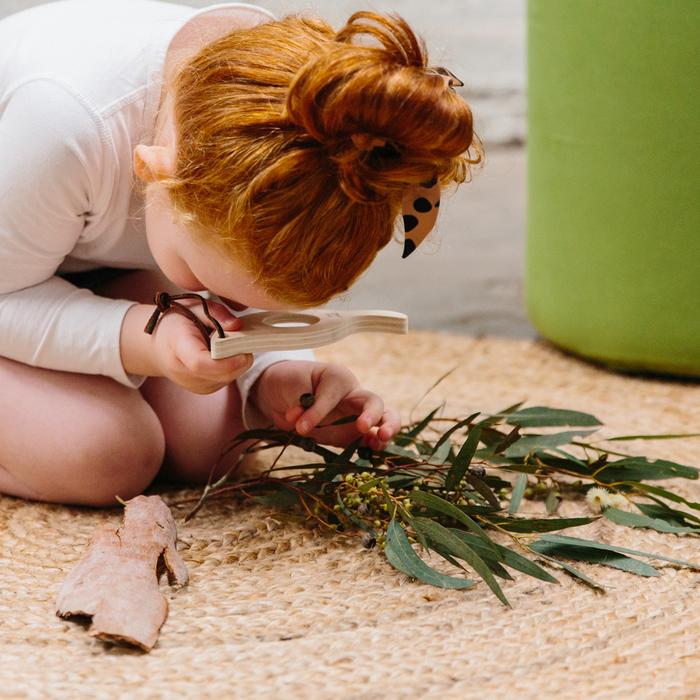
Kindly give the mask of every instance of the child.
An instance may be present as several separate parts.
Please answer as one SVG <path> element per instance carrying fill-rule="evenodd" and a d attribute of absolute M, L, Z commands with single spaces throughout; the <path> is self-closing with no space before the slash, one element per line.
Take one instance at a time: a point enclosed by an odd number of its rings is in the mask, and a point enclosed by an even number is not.
<path fill-rule="evenodd" d="M 407 191 L 463 180 L 480 155 L 469 108 L 452 88 L 456 82 L 428 66 L 424 48 L 401 18 L 357 12 L 338 33 L 321 20 L 291 16 L 278 21 L 262 8 L 240 3 L 213 4 L 203 10 L 154 0 L 96 3 L 86 0 L 60 0 L 13 14 L 0 23 L 0 492 L 26 498 L 75 504 L 108 505 L 141 492 L 159 473 L 172 480 L 202 484 L 226 444 L 242 429 L 273 424 L 339 447 L 361 436 L 365 446 L 383 448 L 400 427 L 400 414 L 360 384 L 348 368 L 316 361 L 312 351 L 271 352 L 213 360 L 194 322 L 178 313 L 163 313 L 152 335 L 143 330 L 154 309 L 154 292 L 203 292 L 212 315 L 229 331 L 241 326 L 235 312 L 319 306 L 348 288 L 389 241 Z M 199 300 L 181 300 L 186 307 L 211 328 Z M 353 424 L 319 427 L 351 413 L 359 416 Z M 317 397 L 306 411 L 297 399 L 308 391 Z"/>

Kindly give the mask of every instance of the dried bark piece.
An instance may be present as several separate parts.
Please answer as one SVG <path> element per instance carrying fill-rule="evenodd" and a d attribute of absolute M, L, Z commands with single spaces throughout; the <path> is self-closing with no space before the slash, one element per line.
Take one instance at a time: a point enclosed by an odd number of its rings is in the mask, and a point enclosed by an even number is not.
<path fill-rule="evenodd" d="M 150 496 L 137 496 L 126 503 L 123 524 L 115 531 L 113 526 L 103 525 L 94 533 L 85 555 L 64 580 L 56 601 L 56 614 L 62 617 L 89 616 L 93 619 L 89 634 L 105 641 L 126 642 L 148 652 L 155 645 L 161 627 L 167 616 L 168 607 L 167 598 L 160 592 L 158 580 L 158 565 L 162 557 L 171 583 L 185 585 L 188 580 L 187 568 L 176 549 L 176 527 L 170 510 L 158 495 Z"/>

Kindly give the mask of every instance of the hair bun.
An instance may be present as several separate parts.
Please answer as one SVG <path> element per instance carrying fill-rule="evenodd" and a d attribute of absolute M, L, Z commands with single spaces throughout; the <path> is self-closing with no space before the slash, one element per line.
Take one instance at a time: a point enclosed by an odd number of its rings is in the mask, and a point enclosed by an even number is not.
<path fill-rule="evenodd" d="M 285 117 L 324 148 L 328 157 L 336 165 L 340 186 L 349 198 L 363 202 L 378 201 L 392 195 L 398 196 L 407 185 L 424 181 L 437 170 L 440 176 L 461 177 L 455 170 L 455 158 L 467 151 L 474 140 L 471 111 L 465 101 L 448 87 L 442 76 L 427 71 L 427 50 L 402 17 L 368 12 L 357 12 L 351 16 L 345 26 L 301 67 L 290 85 L 286 102 Z M 355 39 L 366 39 L 356 44 Z"/>

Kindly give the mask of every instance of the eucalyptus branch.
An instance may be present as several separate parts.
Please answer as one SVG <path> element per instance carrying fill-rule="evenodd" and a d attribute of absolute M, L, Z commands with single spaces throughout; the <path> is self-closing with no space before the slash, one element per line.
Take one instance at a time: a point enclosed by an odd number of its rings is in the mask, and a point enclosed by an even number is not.
<path fill-rule="evenodd" d="M 281 511 L 300 511 L 309 522 L 344 536 L 360 535 L 363 546 L 383 551 L 390 565 L 423 582 L 448 588 L 465 588 L 472 585 L 466 578 L 441 573 L 422 560 L 411 545 L 417 541 L 463 572 L 465 564 L 472 568 L 502 602 L 508 602 L 493 574 L 502 575 L 504 565 L 546 582 L 556 581 L 529 554 L 558 565 L 587 585 L 598 587 L 593 580 L 567 562 L 597 563 L 648 576 L 652 568 L 629 555 L 662 557 L 554 532 L 585 525 L 601 517 L 620 527 L 644 527 L 678 535 L 700 536 L 700 504 L 683 498 L 657 482 L 672 478 L 698 479 L 699 469 L 667 460 L 651 460 L 598 446 L 602 441 L 579 440 L 602 425 L 594 416 L 576 411 L 543 407 L 522 407 L 522 402 L 493 414 L 477 412 L 467 416 L 437 417 L 439 406 L 421 419 L 403 426 L 383 451 L 360 446 L 359 439 L 343 448 L 332 449 L 307 436 L 274 427 L 245 431 L 234 437 L 212 469 L 209 481 L 198 498 L 180 502 L 197 502 L 185 519 L 190 519 L 212 498 L 235 495 L 260 502 Z M 232 482 L 244 455 L 281 448 L 261 476 Z M 563 518 L 554 516 L 561 500 L 585 494 L 586 511 L 578 517 Z M 280 462 L 292 446 L 315 456 L 317 461 L 289 465 Z M 219 480 L 211 480 L 225 454 L 250 441 Z M 517 514 L 522 499 L 545 502 L 546 512 L 541 516 Z M 519 552 L 491 540 L 489 531 L 505 534 Z M 637 438 L 682 439 L 695 435 L 630 436 Z M 358 416 L 349 416 L 318 428 L 353 422 Z M 567 447 L 582 448 L 582 458 L 565 451 Z M 672 560 L 676 564 L 700 569 L 700 565 Z"/>

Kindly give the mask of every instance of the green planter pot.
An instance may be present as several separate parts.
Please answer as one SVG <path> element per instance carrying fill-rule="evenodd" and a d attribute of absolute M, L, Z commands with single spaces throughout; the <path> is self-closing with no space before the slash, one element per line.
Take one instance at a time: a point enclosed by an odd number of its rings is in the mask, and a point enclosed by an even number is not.
<path fill-rule="evenodd" d="M 694 0 L 528 0 L 528 206 L 526 272 L 526 303 L 531 321 L 544 337 L 571 351 L 618 368 L 700 376 L 700 1 Z"/>

